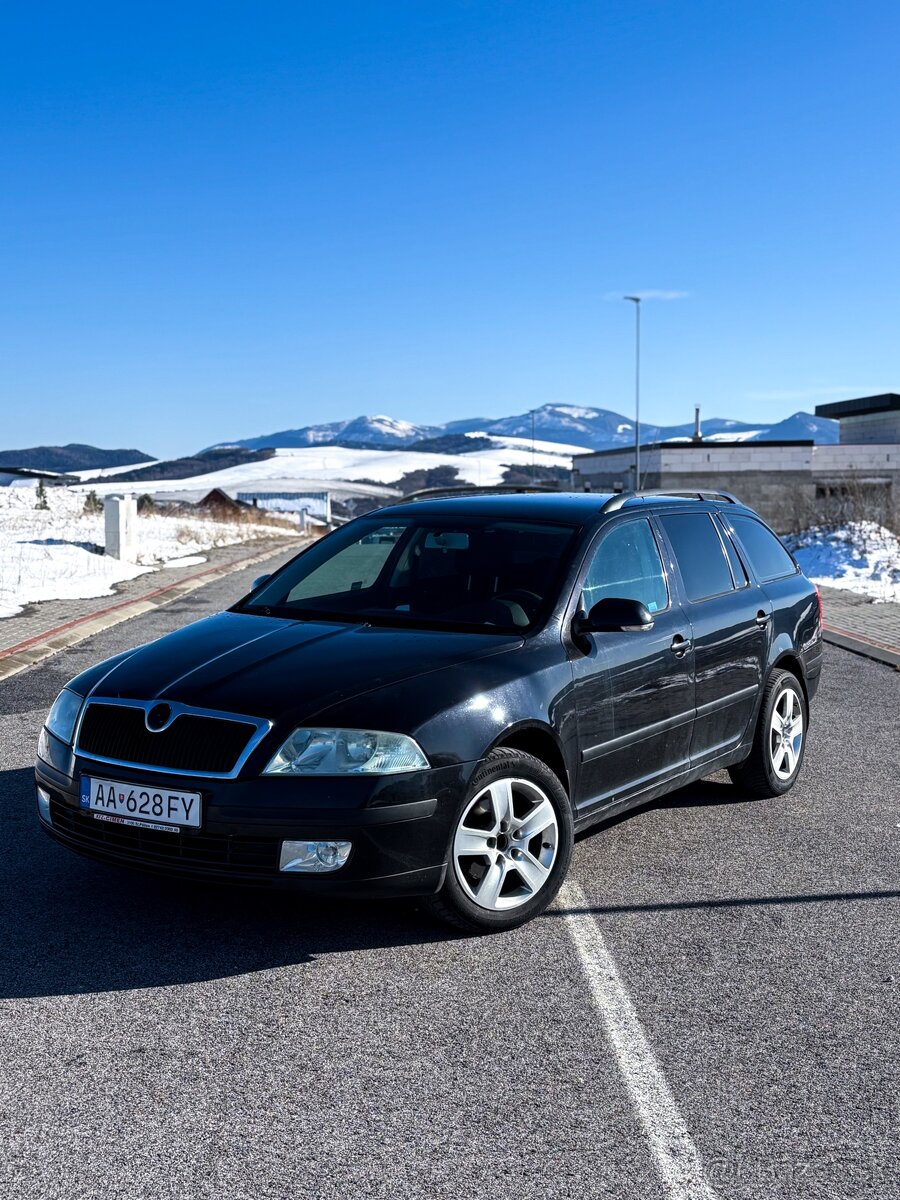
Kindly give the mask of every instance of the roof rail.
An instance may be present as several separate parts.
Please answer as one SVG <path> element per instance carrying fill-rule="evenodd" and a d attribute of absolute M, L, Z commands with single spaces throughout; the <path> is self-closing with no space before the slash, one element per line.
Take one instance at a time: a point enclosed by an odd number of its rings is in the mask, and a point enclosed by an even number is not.
<path fill-rule="evenodd" d="M 617 511 L 623 507 L 628 500 L 650 497 L 687 497 L 703 500 L 723 500 L 729 503 L 737 504 L 741 503 L 734 495 L 726 491 L 690 490 L 660 488 L 635 491 L 625 491 L 614 495 L 604 503 L 600 511 L 606 513 Z"/>
<path fill-rule="evenodd" d="M 391 503 L 391 506 L 422 500 L 447 498 L 476 495 L 544 493 L 559 494 L 559 489 L 543 485 L 506 485 L 482 486 L 475 485 L 451 487 L 439 487 L 423 489 L 410 493 Z"/>

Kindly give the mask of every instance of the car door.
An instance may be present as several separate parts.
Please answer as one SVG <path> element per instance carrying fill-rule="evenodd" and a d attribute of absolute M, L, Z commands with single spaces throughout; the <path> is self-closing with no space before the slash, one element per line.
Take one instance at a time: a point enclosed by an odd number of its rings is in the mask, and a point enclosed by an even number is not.
<path fill-rule="evenodd" d="M 579 637 L 573 658 L 580 758 L 576 806 L 585 811 L 610 805 L 639 792 L 688 766 L 693 708 L 693 689 L 689 624 L 678 598 L 671 593 L 655 532 L 646 516 L 627 516 L 610 525 L 598 536 L 580 583 L 580 607 L 585 613 L 602 598 L 613 597 L 641 600 L 655 621 L 650 631 L 589 633 Z"/>
<path fill-rule="evenodd" d="M 772 603 L 756 582 L 751 581 L 728 533 L 716 515 L 709 511 L 661 513 L 657 518 L 668 542 L 672 564 L 680 583 L 685 611 L 692 629 L 696 714 L 691 745 L 691 765 L 697 766 L 720 755 L 740 742 L 755 712 L 766 660 Z"/>

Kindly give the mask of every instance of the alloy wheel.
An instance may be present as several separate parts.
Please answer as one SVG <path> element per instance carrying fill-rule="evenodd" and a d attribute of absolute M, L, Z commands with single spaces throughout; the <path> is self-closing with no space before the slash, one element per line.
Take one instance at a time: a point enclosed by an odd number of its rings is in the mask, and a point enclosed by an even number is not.
<path fill-rule="evenodd" d="M 801 698 L 793 687 L 787 685 L 778 696 L 772 711 L 770 725 L 769 748 L 772 768 L 777 778 L 783 781 L 791 778 L 798 765 L 803 737 L 803 712 Z"/>
<path fill-rule="evenodd" d="M 453 860 L 456 876 L 467 895 L 479 906 L 490 911 L 504 911 L 516 908 L 530 901 L 547 882 L 557 856 L 559 834 L 556 810 L 546 794 L 536 783 L 518 778 L 500 778 L 482 789 L 467 805 L 457 826 L 453 846 Z"/>

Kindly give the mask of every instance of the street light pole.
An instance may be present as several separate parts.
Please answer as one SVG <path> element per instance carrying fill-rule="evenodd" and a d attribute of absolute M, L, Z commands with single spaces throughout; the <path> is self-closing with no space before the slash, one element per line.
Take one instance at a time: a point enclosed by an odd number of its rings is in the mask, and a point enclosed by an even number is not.
<path fill-rule="evenodd" d="M 635 351 L 635 490 L 640 490 L 640 346 L 641 324 L 641 296 L 628 295 L 623 297 L 626 301 L 634 302 L 636 318 Z"/>

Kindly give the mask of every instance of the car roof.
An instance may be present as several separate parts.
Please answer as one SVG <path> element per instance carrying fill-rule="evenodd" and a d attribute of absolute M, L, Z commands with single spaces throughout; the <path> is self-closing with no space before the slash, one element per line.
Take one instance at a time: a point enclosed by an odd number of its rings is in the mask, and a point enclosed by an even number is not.
<path fill-rule="evenodd" d="M 377 510 L 377 517 L 415 515 L 528 519 L 585 524 L 599 523 L 619 512 L 650 508 L 692 506 L 705 509 L 725 508 L 734 512 L 750 512 L 745 506 L 729 497 L 699 492 L 686 495 L 660 494 L 621 494 L 594 492 L 536 492 L 510 493 L 483 491 L 412 499 Z M 604 506 L 614 500 L 618 503 L 604 512 Z"/>

